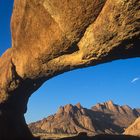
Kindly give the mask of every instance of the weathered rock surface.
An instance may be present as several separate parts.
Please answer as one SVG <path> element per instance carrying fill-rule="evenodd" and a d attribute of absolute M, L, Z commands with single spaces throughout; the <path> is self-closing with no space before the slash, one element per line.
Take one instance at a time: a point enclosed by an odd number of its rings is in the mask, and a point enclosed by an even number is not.
<path fill-rule="evenodd" d="M 111 101 L 103 103 L 100 103 L 93 107 L 92 108 L 93 111 L 97 111 L 102 112 L 106 114 L 110 114 L 111 118 L 112 119 L 108 121 L 111 121 L 112 120 L 115 125 L 120 127 L 121 128 L 125 128 L 129 126 L 139 115 L 140 117 L 140 112 L 139 112 L 135 109 L 133 109 L 126 105 L 120 106 L 115 104 Z M 107 118 L 106 122 L 108 120 Z"/>
<path fill-rule="evenodd" d="M 126 129 L 124 133 L 125 135 L 129 135 L 140 136 L 140 117 L 138 118 Z"/>
<path fill-rule="evenodd" d="M 90 135 L 105 134 L 122 134 L 123 131 L 124 133 L 124 129 L 128 127 L 140 114 L 133 109 L 127 106 L 121 106 L 114 104 L 111 100 L 107 102 L 98 104 L 92 107 L 92 109 L 88 109 L 84 108 L 79 104 L 78 104 L 74 106 L 70 104 L 67 105 L 59 108 L 57 113 L 41 120 L 33 123 L 29 124 L 29 127 L 34 134 L 41 132 L 43 134 L 47 133 L 56 134 L 77 134 L 83 132 L 85 132 Z"/>
<path fill-rule="evenodd" d="M 24 113 L 26 112 L 28 100 L 32 93 L 36 90 L 48 79 L 66 71 L 69 71 L 78 68 L 85 67 L 111 61 L 117 59 L 121 59 L 135 57 L 140 57 L 140 46 L 139 48 L 140 40 L 140 0 L 85 0 L 87 1 L 79 0 L 37 0 L 14 0 L 14 6 L 11 24 L 12 38 L 12 48 L 8 49 L 0 58 L 0 109 L 1 113 L 0 118 L 1 125 L 0 126 L 0 139 L 20 139 L 24 136 L 29 138 L 30 133 L 26 134 L 28 132 L 24 119 Z M 6 120 L 12 121 L 13 123 L 11 128 L 8 127 L 9 124 Z M 20 131 L 20 126 L 25 131 Z M 2 118 L 8 118 L 5 120 Z"/>
<path fill-rule="evenodd" d="M 92 123 L 92 120 L 89 114 L 89 111 L 86 109 L 82 107 L 78 107 L 77 105 L 74 106 L 70 104 L 67 105 L 59 108 L 57 113 L 53 115 L 48 117 L 48 118 L 42 120 L 31 124 L 29 126 L 34 133 L 34 129 L 38 128 L 48 133 L 57 134 L 76 134 L 80 132 L 95 133 L 95 129 Z"/>

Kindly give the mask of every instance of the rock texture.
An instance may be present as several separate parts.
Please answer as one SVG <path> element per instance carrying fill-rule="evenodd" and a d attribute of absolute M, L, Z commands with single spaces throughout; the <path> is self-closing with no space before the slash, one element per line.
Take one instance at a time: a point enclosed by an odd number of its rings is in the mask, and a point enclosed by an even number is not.
<path fill-rule="evenodd" d="M 87 1 L 79 0 L 25 0 L 14 0 L 14 5 L 11 23 L 12 39 L 12 47 L 5 52 L 0 58 L 0 112 L 1 110 L 0 119 L 1 124 L 0 127 L 0 139 L 20 139 L 24 137 L 28 140 L 30 134 L 24 120 L 24 113 L 26 112 L 28 100 L 32 93 L 36 90 L 47 80 L 61 73 L 78 68 L 85 67 L 111 61 L 117 59 L 121 59 L 135 57 L 140 57 L 140 46 L 139 48 L 140 40 L 140 0 L 85 0 Z M 8 121 L 12 123 L 11 128 L 8 127 L 9 125 Z"/>
<path fill-rule="evenodd" d="M 114 125 L 115 123 L 115 125 L 120 127 L 120 129 L 121 127 L 123 132 L 123 129 L 127 127 L 139 116 L 140 116 L 140 112 L 139 112 L 135 109 L 130 108 L 128 105 L 126 105 L 120 106 L 115 104 L 111 101 L 103 103 L 101 103 L 97 104 L 96 106 L 92 107 L 92 110 L 95 111 L 101 112 L 107 114 L 111 115 L 110 116 L 110 117 L 109 121 L 107 118 L 106 121 L 108 120 L 110 123 L 112 119 L 113 123 Z"/>
<path fill-rule="evenodd" d="M 138 118 L 125 130 L 124 134 L 126 135 L 130 135 L 139 136 L 140 138 L 140 117 Z"/>
<path fill-rule="evenodd" d="M 29 124 L 29 127 L 34 134 L 41 132 L 43 134 L 47 133 L 56 134 L 77 134 L 82 132 L 86 132 L 88 135 L 107 134 L 122 134 L 123 131 L 124 133 L 124 129 L 128 127 L 140 114 L 139 112 L 136 112 L 136 110 L 131 108 L 127 106 L 121 106 L 114 104 L 111 100 L 107 102 L 98 104 L 94 106 L 90 109 L 83 108 L 80 104 L 78 104 L 74 106 L 70 104 L 67 105 L 58 109 L 57 113 L 41 120 L 33 123 Z"/>

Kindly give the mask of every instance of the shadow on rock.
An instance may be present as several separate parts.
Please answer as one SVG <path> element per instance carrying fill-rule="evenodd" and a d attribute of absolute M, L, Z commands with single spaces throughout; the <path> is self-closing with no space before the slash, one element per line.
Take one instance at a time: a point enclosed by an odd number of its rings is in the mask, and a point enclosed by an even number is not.
<path fill-rule="evenodd" d="M 91 137 L 87 136 L 87 134 L 85 133 L 80 133 L 79 135 L 74 137 L 64 138 L 58 139 L 61 140 L 140 140 L 140 138 L 138 137 L 126 135 L 99 135 Z M 50 138 L 49 140 L 51 140 Z"/>

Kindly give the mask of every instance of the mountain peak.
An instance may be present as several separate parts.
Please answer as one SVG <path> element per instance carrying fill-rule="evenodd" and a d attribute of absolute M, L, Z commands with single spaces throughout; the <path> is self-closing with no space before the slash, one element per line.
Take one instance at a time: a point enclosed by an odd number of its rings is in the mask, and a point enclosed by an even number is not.
<path fill-rule="evenodd" d="M 83 108 L 81 104 L 80 103 L 80 102 L 75 105 L 75 106 L 80 109 Z"/>
<path fill-rule="evenodd" d="M 114 105 L 113 101 L 111 100 L 110 100 L 105 103 L 109 105 Z"/>
<path fill-rule="evenodd" d="M 72 104 L 68 104 L 64 106 L 60 106 L 57 112 L 59 114 L 61 114 L 65 112 L 69 113 L 69 112 L 73 110 L 74 106 Z"/>
<path fill-rule="evenodd" d="M 131 107 L 127 105 L 123 105 L 122 107 L 128 110 L 132 110 L 132 108 Z"/>
<path fill-rule="evenodd" d="M 114 110 L 116 107 L 112 100 L 109 100 L 109 101 L 101 103 L 97 103 L 96 105 L 91 108 L 95 109 L 100 110 L 106 110 L 104 109 L 110 110 Z"/>
<path fill-rule="evenodd" d="M 60 106 L 57 112 L 59 114 L 63 113 L 64 109 L 64 107 L 62 106 Z"/>
<path fill-rule="evenodd" d="M 72 109 L 73 111 L 73 107 L 75 107 L 71 104 L 68 104 L 65 106 L 64 107 L 65 112 L 69 113 Z"/>
<path fill-rule="evenodd" d="M 30 128 L 38 131 L 38 127 L 42 133 L 42 130 L 47 132 L 50 133 L 56 133 L 73 134 L 77 134 L 80 132 L 85 132 L 89 134 L 93 134 L 94 135 L 103 133 L 104 134 L 119 134 L 126 128 L 139 116 L 140 116 L 140 113 L 138 113 L 139 109 L 135 109 L 135 113 L 130 107 L 130 111 L 128 106 L 120 106 L 116 104 L 112 103 L 114 102 L 110 100 L 108 101 L 103 103 L 99 103 L 92 107 L 92 109 L 87 109 L 82 107 L 80 103 L 75 104 L 77 105 L 68 104 L 60 107 L 57 113 L 39 122 L 30 125 Z M 113 127 L 117 125 L 119 127 Z"/>
<path fill-rule="evenodd" d="M 113 102 L 112 100 L 107 101 L 109 102 L 105 102 L 105 104 L 106 108 L 113 111 L 117 111 L 117 107 L 116 106 Z"/>
<path fill-rule="evenodd" d="M 59 114 L 65 113 L 69 113 L 72 112 L 70 113 L 74 112 L 73 113 L 78 109 L 82 109 L 83 108 L 81 104 L 79 103 L 77 103 L 74 107 L 72 104 L 68 104 L 64 106 L 60 106 L 57 112 Z"/>

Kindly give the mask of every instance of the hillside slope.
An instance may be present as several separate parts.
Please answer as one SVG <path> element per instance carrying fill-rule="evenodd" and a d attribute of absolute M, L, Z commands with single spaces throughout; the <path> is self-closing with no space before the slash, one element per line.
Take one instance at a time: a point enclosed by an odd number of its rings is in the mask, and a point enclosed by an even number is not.
<path fill-rule="evenodd" d="M 127 126 L 128 127 L 140 114 L 136 109 L 133 109 L 126 105 L 124 106 L 120 106 L 115 104 L 111 101 L 107 101 L 109 102 L 101 103 L 97 104 L 90 109 L 87 109 L 81 106 L 80 103 L 74 106 L 70 104 L 67 105 L 58 109 L 57 113 L 46 118 L 42 120 L 29 124 L 29 127 L 33 133 L 42 132 L 42 133 L 61 134 L 77 134 L 81 132 L 85 132 L 89 134 L 89 135 L 104 134 L 121 134 Z"/>

